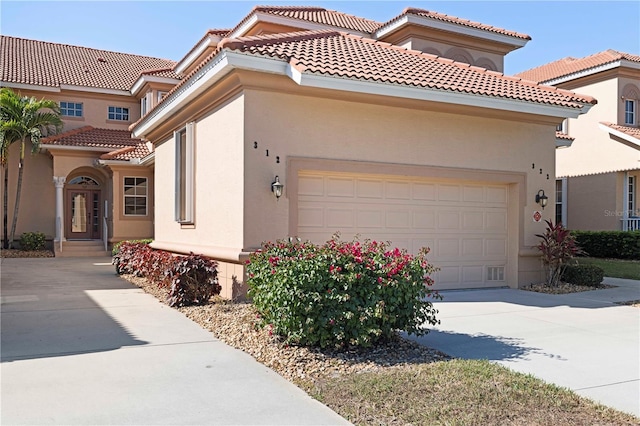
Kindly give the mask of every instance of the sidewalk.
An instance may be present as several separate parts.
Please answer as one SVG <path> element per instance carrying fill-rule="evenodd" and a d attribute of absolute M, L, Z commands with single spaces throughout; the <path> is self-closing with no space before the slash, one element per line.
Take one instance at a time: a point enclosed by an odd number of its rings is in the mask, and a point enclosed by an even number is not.
<path fill-rule="evenodd" d="M 341 417 L 245 353 L 227 346 L 181 314 L 116 276 L 109 258 L 53 258 L 49 259 L 1 259 L 2 312 L 1 417 L 1 424 L 114 424 L 319 425 L 350 424 Z"/>
<path fill-rule="evenodd" d="M 436 303 L 442 324 L 429 334 L 415 340 L 459 358 L 488 359 L 520 372 L 532 374 L 548 382 L 572 389 L 579 394 L 620 410 L 640 416 L 640 308 L 614 304 L 616 302 L 640 299 L 640 281 L 606 278 L 605 282 L 619 287 L 564 295 L 552 295 L 509 289 L 454 291 L 443 291 L 444 300 Z"/>

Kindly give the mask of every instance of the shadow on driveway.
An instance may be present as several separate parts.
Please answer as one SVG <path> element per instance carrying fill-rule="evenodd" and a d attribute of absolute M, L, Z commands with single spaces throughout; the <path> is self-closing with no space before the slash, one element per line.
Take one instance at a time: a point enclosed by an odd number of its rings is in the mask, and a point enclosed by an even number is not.
<path fill-rule="evenodd" d="M 1 362 L 60 356 L 115 350 L 125 346 L 143 345 L 148 343 L 137 339 L 103 309 L 92 296 L 98 294 L 109 303 L 126 306 L 126 292 L 133 291 L 130 284 L 117 278 L 108 258 L 82 262 L 53 259 L 2 259 L 1 268 L 2 303 L 1 308 Z M 119 296 L 109 299 L 112 294 Z"/>

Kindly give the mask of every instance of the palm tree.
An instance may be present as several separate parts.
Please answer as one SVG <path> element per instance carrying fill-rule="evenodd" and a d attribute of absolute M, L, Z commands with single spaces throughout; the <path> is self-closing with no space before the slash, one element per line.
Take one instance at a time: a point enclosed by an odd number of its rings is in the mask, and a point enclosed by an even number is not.
<path fill-rule="evenodd" d="M 10 89 L 2 88 L 0 92 L 0 160 L 4 168 L 4 222 L 5 248 L 11 248 L 15 238 L 24 169 L 24 160 L 27 141 L 31 143 L 31 153 L 38 152 L 41 138 L 45 135 L 58 133 L 62 129 L 63 123 L 60 117 L 60 111 L 57 102 L 44 99 L 38 100 L 33 97 L 20 96 Z M 8 157 L 10 146 L 14 143 L 20 143 L 20 155 L 18 165 L 18 177 L 15 202 L 10 237 L 7 242 L 7 225 L 8 205 L 7 201 L 8 183 Z"/>

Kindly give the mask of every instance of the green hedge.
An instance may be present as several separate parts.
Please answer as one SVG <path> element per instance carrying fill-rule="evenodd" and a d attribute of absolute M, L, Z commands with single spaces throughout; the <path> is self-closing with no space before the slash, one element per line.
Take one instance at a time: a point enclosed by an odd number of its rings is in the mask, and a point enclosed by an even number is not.
<path fill-rule="evenodd" d="M 571 231 L 576 238 L 578 245 L 585 251 L 587 256 L 599 258 L 606 258 L 625 259 L 640 260 L 640 231 Z"/>
<path fill-rule="evenodd" d="M 604 273 L 603 269 L 595 265 L 582 265 L 579 264 L 575 265 L 567 265 L 563 273 L 561 280 L 565 282 L 573 284 L 591 286 L 595 287 L 602 283 L 604 277 Z"/>

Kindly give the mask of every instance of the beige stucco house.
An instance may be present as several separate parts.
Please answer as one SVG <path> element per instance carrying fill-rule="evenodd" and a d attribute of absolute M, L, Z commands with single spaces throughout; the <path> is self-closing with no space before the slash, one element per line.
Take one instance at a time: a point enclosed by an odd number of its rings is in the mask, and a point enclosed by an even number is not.
<path fill-rule="evenodd" d="M 520 73 L 519 77 L 590 95 L 598 99 L 598 104 L 593 107 L 588 114 L 568 119 L 561 127 L 574 141 L 556 152 L 556 219 L 571 229 L 584 230 L 640 230 L 640 205 L 637 200 L 640 171 L 640 119 L 638 113 L 640 97 L 640 56 L 608 50 L 582 58 L 569 57 Z"/>
<path fill-rule="evenodd" d="M 162 100 L 130 127 L 133 137 L 152 143 L 155 149 L 155 247 L 180 253 L 197 252 L 218 259 L 225 295 L 231 298 L 244 277 L 243 260 L 264 241 L 294 236 L 320 243 L 339 230 L 343 236 L 387 240 L 414 253 L 422 246 L 431 247 L 431 261 L 441 269 L 434 278 L 441 289 L 523 285 L 542 279 L 536 233 L 544 232 L 544 219 L 553 219 L 553 209 L 544 209 L 536 201 L 543 192 L 553 204 L 555 176 L 556 127 L 567 117 L 576 119 L 596 103 L 595 98 L 502 75 L 504 55 L 527 44 L 527 35 L 419 9 L 408 9 L 387 22 L 377 22 L 322 8 L 288 7 L 256 7 L 231 30 L 210 30 L 173 69 L 181 80 Z M 284 185 L 280 199 L 272 191 L 274 181 Z"/>
<path fill-rule="evenodd" d="M 60 104 L 64 126 L 63 133 L 43 140 L 40 153 L 26 158 L 23 188 L 16 237 L 27 231 L 42 231 L 53 242 L 58 255 L 96 254 L 105 250 L 111 243 L 125 239 L 153 237 L 154 152 L 152 144 L 132 137 L 127 127 L 140 118 L 142 112 L 154 106 L 162 96 L 176 84 L 178 77 L 172 70 L 175 61 L 12 37 L 2 35 L 0 39 L 0 87 L 9 87 L 23 95 L 55 100 Z M 16 145 L 10 153 L 9 211 L 12 216 L 17 177 L 17 151 Z"/>

